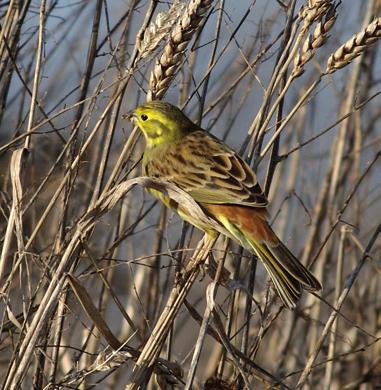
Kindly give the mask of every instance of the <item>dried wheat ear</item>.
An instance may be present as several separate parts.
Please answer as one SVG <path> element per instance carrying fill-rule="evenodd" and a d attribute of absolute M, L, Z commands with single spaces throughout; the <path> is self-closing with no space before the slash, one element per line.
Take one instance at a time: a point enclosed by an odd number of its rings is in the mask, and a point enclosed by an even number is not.
<path fill-rule="evenodd" d="M 182 62 L 183 56 L 188 43 L 192 38 L 194 33 L 200 25 L 205 14 L 212 4 L 212 0 L 191 0 L 173 30 L 171 30 L 168 42 L 165 46 L 162 55 L 157 60 L 150 78 L 147 100 L 160 99 L 166 91 L 178 67 Z"/>
<path fill-rule="evenodd" d="M 305 64 L 311 60 L 315 54 L 317 49 L 321 47 L 325 44 L 329 37 L 328 33 L 334 24 L 336 20 L 337 16 L 336 11 L 336 7 L 332 6 L 328 8 L 323 9 L 328 12 L 322 15 L 321 12 L 318 12 L 319 18 L 320 18 L 312 34 L 309 34 L 305 40 L 303 45 L 301 49 L 295 58 L 294 63 L 294 68 L 292 74 L 294 77 L 298 77 L 304 72 L 304 68 Z"/>
<path fill-rule="evenodd" d="M 379 17 L 363 29 L 363 30 L 356 34 L 344 44 L 337 49 L 328 59 L 327 64 L 326 73 L 332 73 L 339 69 L 344 67 L 350 63 L 354 59 L 364 52 L 367 48 L 378 40 L 381 36 L 381 17 Z"/>

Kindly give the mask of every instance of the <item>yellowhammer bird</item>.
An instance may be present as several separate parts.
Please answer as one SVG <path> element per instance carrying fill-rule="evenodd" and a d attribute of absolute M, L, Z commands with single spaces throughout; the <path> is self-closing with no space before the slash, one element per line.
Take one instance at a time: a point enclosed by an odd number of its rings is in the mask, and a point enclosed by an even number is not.
<path fill-rule="evenodd" d="M 300 297 L 303 289 L 314 291 L 322 289 L 319 281 L 305 268 L 279 239 L 268 223 L 266 207 L 268 202 L 258 182 L 255 174 L 248 165 L 228 146 L 192 122 L 176 107 L 168 103 L 155 101 L 137 107 L 128 117 L 134 121 L 145 135 L 146 147 L 143 159 L 143 173 L 148 176 L 164 179 L 176 185 L 189 194 L 209 216 L 220 223 L 240 245 L 256 254 L 263 263 L 271 278 L 279 295 L 286 306 L 292 309 Z M 175 207 L 167 196 L 155 190 L 149 190 L 167 206 L 174 208 L 182 218 L 210 235 L 217 235 L 216 231 L 195 218 L 180 207 Z"/>

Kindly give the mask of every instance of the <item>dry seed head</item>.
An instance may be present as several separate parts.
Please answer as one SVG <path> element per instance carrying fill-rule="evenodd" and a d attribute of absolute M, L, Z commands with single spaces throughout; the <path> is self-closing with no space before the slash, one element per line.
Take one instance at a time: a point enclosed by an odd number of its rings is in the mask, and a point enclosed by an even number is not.
<path fill-rule="evenodd" d="M 171 7 L 167 11 L 159 12 L 156 17 L 155 21 L 152 22 L 147 28 L 144 33 L 143 39 L 138 42 L 138 49 L 140 54 L 140 58 L 144 58 L 154 51 L 159 44 L 167 35 L 173 27 L 174 23 L 178 20 L 186 5 L 178 0 L 175 0 Z"/>
<path fill-rule="evenodd" d="M 309 0 L 307 5 L 302 6 L 298 14 L 304 19 L 304 24 L 303 29 L 307 29 L 310 25 L 317 21 L 321 20 L 323 16 L 329 12 L 334 6 L 331 0 Z"/>
<path fill-rule="evenodd" d="M 315 53 L 317 49 L 321 47 L 327 40 L 329 36 L 328 35 L 329 30 L 331 29 L 337 17 L 336 12 L 336 8 L 332 6 L 328 11 L 324 18 L 324 20 L 320 20 L 317 24 L 313 33 L 307 36 L 302 47 L 302 48 L 296 56 L 294 62 L 294 68 L 292 74 L 295 78 L 299 76 L 304 72 L 303 68 L 306 63 L 311 60 Z"/>
<path fill-rule="evenodd" d="M 376 19 L 361 31 L 350 39 L 344 44 L 337 49 L 328 59 L 326 73 L 332 73 L 339 69 L 344 67 L 350 63 L 353 59 L 357 57 L 364 52 L 367 47 L 374 43 L 381 38 L 381 17 Z"/>
<path fill-rule="evenodd" d="M 190 0 L 186 8 L 175 26 L 169 35 L 169 39 L 161 55 L 156 61 L 155 66 L 151 74 L 147 99 L 148 101 L 161 98 L 166 91 L 178 67 L 181 63 L 183 56 L 185 50 L 194 33 L 201 22 L 203 17 L 214 0 Z"/>

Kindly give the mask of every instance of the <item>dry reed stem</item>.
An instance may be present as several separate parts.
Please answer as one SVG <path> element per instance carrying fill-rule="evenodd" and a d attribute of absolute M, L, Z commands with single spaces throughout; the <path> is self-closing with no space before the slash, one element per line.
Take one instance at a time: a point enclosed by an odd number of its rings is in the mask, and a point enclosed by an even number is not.
<path fill-rule="evenodd" d="M 166 305 L 157 322 L 136 363 L 126 389 L 131 390 L 138 390 L 147 377 L 147 373 L 154 364 L 160 353 L 164 342 L 179 311 L 199 273 L 201 265 L 204 263 L 215 240 L 205 235 L 204 239 L 200 241 L 194 255 L 185 268 L 184 275 L 179 284 L 174 287 L 169 297 Z"/>
<path fill-rule="evenodd" d="M 332 331 L 330 335 L 329 345 L 327 357 L 328 363 L 325 370 L 324 387 L 325 390 L 329 390 L 332 385 L 334 366 L 335 361 L 334 360 L 338 331 L 338 319 L 336 319 L 332 325 Z M 335 303 L 337 304 L 342 288 L 343 269 L 344 263 L 344 249 L 347 233 L 351 230 L 346 226 L 342 226 L 340 230 L 340 241 L 338 251 L 338 258 L 336 271 L 335 288 Z"/>
<path fill-rule="evenodd" d="M 343 304 L 347 297 L 365 262 L 369 258 L 369 254 L 379 234 L 381 234 L 381 225 L 379 225 L 373 234 L 361 258 L 358 262 L 355 268 L 347 279 L 345 283 L 344 288 L 341 292 L 334 309 L 331 313 L 329 318 L 325 325 L 323 330 L 319 337 L 317 342 L 314 347 L 314 349 L 307 362 L 298 382 L 297 387 L 298 388 L 302 387 L 305 383 L 312 369 L 313 364 L 315 361 L 320 351 L 324 341 L 327 336 L 337 317 L 337 316 L 341 309 Z"/>
<path fill-rule="evenodd" d="M 185 390 L 189 390 L 192 389 L 193 383 L 195 377 L 197 366 L 199 362 L 201 355 L 201 351 L 204 344 L 208 326 L 213 310 L 215 310 L 215 300 L 218 287 L 221 278 L 223 273 L 224 267 L 224 261 L 220 259 L 217 270 L 214 276 L 214 280 L 206 289 L 206 300 L 207 304 L 202 321 L 199 332 L 198 339 L 195 346 L 188 374 L 187 380 L 185 386 Z M 246 375 L 239 364 L 236 364 L 237 369 L 241 372 L 241 374 L 244 379 L 247 386 L 250 386 Z"/>
<path fill-rule="evenodd" d="M 22 204 L 23 190 L 22 183 L 24 175 L 27 158 L 27 150 L 23 148 L 13 151 L 10 166 L 10 171 L 12 187 L 12 203 L 8 220 L 7 228 L 5 234 L 0 257 L 0 281 L 2 284 L 7 266 L 7 262 L 14 232 L 13 229 L 15 229 L 18 249 L 18 254 L 21 255 L 24 250 L 23 234 L 22 211 Z"/>
<path fill-rule="evenodd" d="M 314 82 L 289 114 L 276 131 L 260 155 L 260 159 L 255 162 L 257 166 L 259 163 L 269 150 L 288 122 L 293 116 L 301 105 L 318 85 L 321 81 L 322 77 L 335 71 L 347 65 L 356 57 L 363 53 L 366 48 L 377 41 L 381 36 L 381 18 L 376 19 L 361 32 L 357 34 L 345 44 L 340 47 L 336 52 L 329 57 L 327 64 L 327 68 L 325 72 L 319 75 L 319 78 Z M 292 79 L 300 75 L 302 71 L 301 66 L 296 66 L 287 83 L 269 112 L 269 114 L 259 130 L 259 134 L 263 134 L 275 109 L 287 91 L 291 83 Z M 334 23 L 335 19 L 330 17 L 328 27 L 330 23 Z M 319 39 L 316 41 L 320 43 Z"/>
<path fill-rule="evenodd" d="M 14 227 L 16 228 L 19 251 L 19 256 L 23 256 L 24 244 L 20 242 L 22 235 L 22 209 L 21 205 L 22 191 L 22 179 L 24 176 L 24 170 L 28 157 L 27 151 L 30 146 L 31 140 L 31 135 L 26 135 L 24 143 L 24 147 L 14 152 L 11 162 L 11 171 L 13 190 L 13 198 L 12 207 L 9 220 L 7 226 L 5 243 L 2 249 L 0 260 L 0 282 L 2 282 L 6 265 L 6 261 L 9 254 L 8 253 L 12 239 L 12 235 Z M 33 84 L 33 90 L 28 119 L 27 130 L 28 133 L 33 126 L 39 86 L 44 40 L 45 16 L 45 9 L 46 1 L 42 0 L 39 12 L 40 18 L 38 39 L 38 43 L 36 53 L 36 61 Z M 12 3 L 9 7 L 13 7 Z"/>
<path fill-rule="evenodd" d="M 59 386 L 64 384 L 68 386 L 80 385 L 86 377 L 97 372 L 110 372 L 121 366 L 125 365 L 131 361 L 136 361 L 139 356 L 140 352 L 139 350 L 126 346 L 128 339 L 125 343 L 121 344 L 119 349 L 111 351 L 109 347 L 99 352 L 98 353 L 96 358 L 90 366 L 86 369 L 75 371 L 68 374 L 54 385 Z M 172 362 L 162 358 L 158 358 L 154 370 L 155 375 L 159 377 L 164 377 L 167 382 L 173 384 L 179 384 L 183 376 L 183 372 L 181 367 L 178 363 Z"/>
<path fill-rule="evenodd" d="M 367 26 L 360 32 L 356 34 L 344 44 L 337 49 L 328 59 L 327 64 L 326 73 L 332 73 L 339 69 L 344 67 L 350 63 L 354 59 L 364 52 L 370 45 L 374 44 L 377 40 L 381 38 L 381 16 Z"/>
<path fill-rule="evenodd" d="M 36 343 L 43 328 L 46 320 L 56 304 L 65 282 L 65 272 L 68 272 L 72 265 L 74 260 L 72 257 L 82 241 L 84 241 L 102 215 L 112 209 L 121 198 L 125 196 L 130 189 L 137 184 L 154 188 L 165 193 L 176 202 L 189 209 L 191 213 L 217 229 L 217 223 L 204 214 L 200 207 L 189 195 L 172 184 L 150 178 L 141 177 L 124 182 L 113 188 L 102 196 L 97 202 L 80 220 L 77 224 L 74 234 L 63 255 L 58 267 L 55 271 L 51 281 L 41 301 L 40 306 L 36 312 L 19 349 L 19 360 L 17 365 L 13 364 L 10 373 L 7 379 L 6 385 L 11 389 L 17 388 L 22 380 L 27 368 L 30 363 L 30 357 L 33 353 Z M 184 295 L 183 299 L 194 281 L 198 273 L 198 269 L 197 265 L 199 261 L 205 260 L 207 253 L 212 242 L 207 242 L 204 247 L 200 247 L 194 260 L 189 263 L 186 272 L 190 272 L 192 276 L 185 284 L 182 291 Z M 145 357 L 143 348 L 141 358 Z"/>
<path fill-rule="evenodd" d="M 163 53 L 157 61 L 151 74 L 149 85 L 149 90 L 147 96 L 147 100 L 153 100 L 162 98 L 175 74 L 176 71 L 182 62 L 185 50 L 194 33 L 200 25 L 203 18 L 209 8 L 212 4 L 214 0 L 191 0 L 180 19 L 170 34 L 168 41 L 163 50 Z"/>
<path fill-rule="evenodd" d="M 301 67 L 295 66 L 293 71 L 284 86 L 282 86 L 274 104 L 271 107 L 270 102 L 275 93 L 277 88 L 281 85 L 283 78 L 286 77 L 289 65 L 292 63 L 293 59 L 297 58 L 299 47 L 305 35 L 310 27 L 314 22 L 322 19 L 327 14 L 330 20 L 335 21 L 330 15 L 335 12 L 335 8 L 330 0 L 310 0 L 307 5 L 303 5 L 299 11 L 297 20 L 291 25 L 288 38 L 282 48 L 282 53 L 279 58 L 275 67 L 261 106 L 255 118 L 248 131 L 252 138 L 252 147 L 249 153 L 250 158 L 253 158 L 252 152 L 255 150 L 255 155 L 259 155 L 263 137 L 269 123 L 275 111 L 279 106 L 283 100 L 284 96 L 288 90 L 295 78 L 299 76 L 302 72 Z M 298 32 L 300 22 L 303 22 L 302 26 Z"/>
<path fill-rule="evenodd" d="M 215 308 L 212 313 L 213 315 L 213 320 L 214 324 L 209 324 L 207 330 L 208 335 L 225 347 L 226 351 L 238 359 L 240 358 L 250 373 L 252 375 L 262 383 L 269 385 L 277 383 L 280 383 L 278 379 L 258 365 L 245 353 L 240 351 L 240 349 L 236 347 L 225 332 L 222 321 Z M 202 326 L 203 317 L 185 300 L 185 304 L 191 316 Z M 287 388 L 287 386 L 283 383 L 281 384 Z M 238 363 L 237 368 L 241 365 Z M 236 285 L 233 289 L 237 289 Z M 252 299 L 251 295 L 249 299 Z"/>
<path fill-rule="evenodd" d="M 10 61 L 9 50 L 14 52 L 16 49 L 18 34 L 17 32 L 20 26 L 19 23 L 21 16 L 22 12 L 22 8 L 20 3 L 16 0 L 11 0 L 7 6 L 6 12 L 3 16 L 1 23 L 0 34 L 0 74 L 2 74 L 9 65 Z M 0 118 L 3 113 L 3 107 L 0 107 Z M 5 92 L 6 88 L 1 91 L 1 96 Z"/>

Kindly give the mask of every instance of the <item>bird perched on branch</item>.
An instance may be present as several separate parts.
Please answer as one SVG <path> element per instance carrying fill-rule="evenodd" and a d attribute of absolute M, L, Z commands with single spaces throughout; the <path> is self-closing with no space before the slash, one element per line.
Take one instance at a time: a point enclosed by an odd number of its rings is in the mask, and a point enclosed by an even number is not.
<path fill-rule="evenodd" d="M 168 103 L 155 101 L 140 106 L 127 115 L 141 130 L 145 136 L 146 144 L 143 160 L 143 173 L 148 176 L 164 179 L 176 185 L 191 196 L 201 207 L 207 215 L 222 225 L 232 238 L 259 258 L 268 272 L 281 299 L 288 308 L 293 309 L 301 295 L 303 289 L 314 291 L 322 289 L 319 281 L 306 269 L 280 240 L 268 224 L 266 207 L 268 202 L 258 182 L 255 174 L 248 165 L 234 151 L 221 141 L 196 125 L 179 109 Z M 164 194 L 156 190 L 149 190 L 167 206 L 175 210 L 183 219 L 212 236 L 217 236 L 217 230 L 196 218 Z"/>

